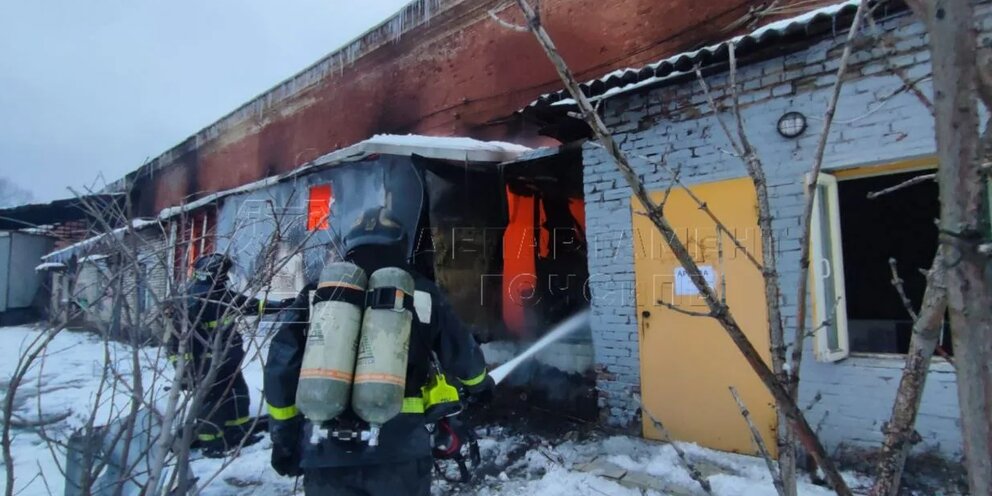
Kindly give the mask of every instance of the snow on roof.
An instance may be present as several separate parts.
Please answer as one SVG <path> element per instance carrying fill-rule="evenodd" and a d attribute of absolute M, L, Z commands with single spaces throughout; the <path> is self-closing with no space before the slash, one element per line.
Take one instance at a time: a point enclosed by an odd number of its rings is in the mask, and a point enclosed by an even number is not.
<path fill-rule="evenodd" d="M 458 150 L 467 152 L 476 151 L 483 151 L 497 153 L 508 153 L 517 154 L 529 151 L 528 147 L 516 144 L 498 141 L 482 141 L 465 137 L 440 137 L 416 135 L 401 135 L 377 134 L 362 143 L 385 146 L 431 148 Z"/>
<path fill-rule="evenodd" d="M 400 135 L 378 134 L 370 138 L 351 146 L 323 155 L 313 161 L 284 174 L 270 177 L 231 189 L 213 193 L 188 204 L 165 208 L 160 213 L 157 219 L 162 220 L 208 205 L 226 196 L 254 191 L 307 173 L 344 163 L 358 161 L 377 154 L 408 156 L 416 154 L 424 157 L 447 160 L 500 163 L 514 159 L 532 149 L 521 145 L 497 141 L 484 141 L 463 137 L 441 137 L 417 135 Z"/>
<path fill-rule="evenodd" d="M 112 230 L 108 233 L 103 233 L 93 237 L 88 238 L 50 253 L 41 257 L 42 261 L 55 263 L 68 261 L 74 255 L 80 255 L 98 247 L 98 244 L 107 240 L 110 235 L 116 240 L 120 240 L 128 229 L 126 226 Z M 159 225 L 158 219 L 134 219 L 131 223 L 130 228 L 136 231 L 155 225 Z"/>
<path fill-rule="evenodd" d="M 765 44 L 788 34 L 806 30 L 812 23 L 825 20 L 833 20 L 845 13 L 854 11 L 861 0 L 847 0 L 809 11 L 803 14 L 773 22 L 758 28 L 747 34 L 737 36 L 691 51 L 676 54 L 643 67 L 618 69 L 603 76 L 581 84 L 583 91 L 592 102 L 632 91 L 692 72 L 696 63 L 705 63 L 715 57 L 725 56 L 730 44 L 737 46 Z M 543 95 L 528 105 L 528 107 L 547 105 L 571 105 L 576 103 L 566 89 L 557 92 Z"/>
<path fill-rule="evenodd" d="M 57 262 L 45 262 L 35 267 L 35 271 L 39 271 L 61 269 L 65 268 L 67 266 L 63 263 Z"/>
<path fill-rule="evenodd" d="M 372 155 L 382 154 L 408 156 L 415 154 L 434 159 L 499 163 L 509 161 L 532 150 L 526 146 L 498 141 L 484 141 L 463 137 L 441 137 L 414 135 L 399 135 L 379 134 L 354 145 L 324 155 L 313 161 L 284 174 L 270 177 L 234 188 L 210 194 L 190 203 L 162 209 L 156 219 L 135 219 L 131 228 L 138 230 L 212 203 L 227 196 L 254 191 L 303 174 L 347 162 L 359 161 Z M 90 249 L 109 234 L 121 237 L 127 228 L 120 228 L 111 232 L 92 237 L 44 256 L 42 260 L 57 262 L 68 260 L 73 255 Z"/>

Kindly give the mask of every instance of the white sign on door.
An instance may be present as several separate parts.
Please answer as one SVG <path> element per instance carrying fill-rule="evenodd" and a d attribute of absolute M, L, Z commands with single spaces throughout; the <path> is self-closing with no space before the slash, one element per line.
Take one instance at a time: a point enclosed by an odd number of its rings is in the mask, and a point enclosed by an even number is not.
<path fill-rule="evenodd" d="M 687 270 L 681 266 L 674 269 L 675 289 L 675 295 L 680 296 L 698 295 L 699 291 L 693 282 Z M 699 269 L 705 280 L 710 287 L 715 289 L 716 281 L 715 271 L 713 266 L 705 265 L 700 265 Z"/>

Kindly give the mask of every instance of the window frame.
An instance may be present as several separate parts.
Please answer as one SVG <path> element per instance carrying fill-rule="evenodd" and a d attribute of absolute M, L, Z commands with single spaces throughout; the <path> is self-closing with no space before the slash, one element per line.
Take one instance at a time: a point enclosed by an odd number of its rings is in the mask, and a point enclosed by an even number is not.
<path fill-rule="evenodd" d="M 813 349 L 816 360 L 822 362 L 836 362 L 850 356 L 850 351 L 846 305 L 846 288 L 844 276 L 843 248 L 841 234 L 837 178 L 832 175 L 821 173 L 818 177 L 814 194 L 819 195 L 821 191 L 826 195 L 825 210 L 820 200 L 814 195 L 810 235 L 811 255 L 810 272 L 813 307 Z M 821 235 L 823 222 L 828 222 L 828 230 L 830 234 L 830 246 L 826 247 Z M 828 279 L 833 287 L 836 302 L 827 302 L 825 297 Z M 835 332 L 837 345 L 835 349 L 830 347 L 830 330 Z M 821 262 L 829 262 L 829 273 L 823 274 L 825 265 Z M 833 316 L 825 315 L 826 309 L 833 308 Z M 832 325 L 826 326 L 822 324 L 829 318 Z M 828 250 L 830 255 L 829 261 L 824 257 Z"/>

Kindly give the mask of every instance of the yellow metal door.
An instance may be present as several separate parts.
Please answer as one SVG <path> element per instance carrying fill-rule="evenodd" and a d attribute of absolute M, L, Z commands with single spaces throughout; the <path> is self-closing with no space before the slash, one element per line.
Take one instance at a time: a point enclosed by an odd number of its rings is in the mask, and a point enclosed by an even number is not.
<path fill-rule="evenodd" d="M 633 199 L 634 250 L 640 347 L 642 399 L 644 408 L 663 422 L 674 438 L 725 451 L 755 453 L 749 430 L 727 387 L 736 386 L 770 450 L 776 451 L 775 432 L 777 421 L 772 398 L 721 326 L 711 318 L 686 315 L 666 307 L 661 301 L 694 312 L 706 312 L 707 308 L 659 232 L 643 213 L 643 208 Z M 720 296 L 725 298 L 736 319 L 766 362 L 770 364 L 768 329 L 763 280 L 759 271 L 725 234 L 718 233 L 715 224 L 686 192 L 676 188 L 671 191 L 664 207 L 665 215 Z M 735 236 L 754 257 L 761 261 L 761 245 L 757 220 L 756 195 L 751 181 L 745 178 L 694 186 L 691 190 Z M 660 435 L 645 413 L 643 427 L 645 437 L 659 439 Z M 666 193 L 657 191 L 652 198 L 660 202 Z"/>

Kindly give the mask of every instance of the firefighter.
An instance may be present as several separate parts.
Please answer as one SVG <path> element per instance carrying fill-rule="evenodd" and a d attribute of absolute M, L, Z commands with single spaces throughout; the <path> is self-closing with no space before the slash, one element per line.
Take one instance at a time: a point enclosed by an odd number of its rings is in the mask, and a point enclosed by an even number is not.
<path fill-rule="evenodd" d="M 309 325 L 309 298 L 316 285 L 306 286 L 291 306 L 280 315 L 278 331 L 272 341 L 264 371 L 265 394 L 270 416 L 270 433 L 273 445 L 272 466 L 281 476 L 304 476 L 304 487 L 306 495 L 429 495 L 433 467 L 430 425 L 440 416 L 453 414 L 451 407 L 437 404 L 459 400 L 439 369 L 443 368 L 470 399 L 483 400 L 490 398 L 495 384 L 486 371 L 483 355 L 470 330 L 461 324 L 441 291 L 432 281 L 413 271 L 408 262 L 406 231 L 380 207 L 365 211 L 344 239 L 345 259 L 370 274 L 383 267 L 399 267 L 413 275 L 417 295 L 413 304 L 415 312 L 410 331 L 402 412 L 380 426 L 376 445 L 332 437 L 313 437 L 315 427 L 297 410 L 296 397 Z M 346 409 L 341 422 L 353 421 L 355 413 Z"/>
<path fill-rule="evenodd" d="M 221 457 L 228 449 L 241 445 L 242 440 L 254 442 L 252 438 L 246 439 L 250 426 L 249 405 L 250 401 L 249 390 L 240 369 L 245 354 L 242 337 L 236 328 L 235 318 L 240 315 L 276 313 L 294 300 L 289 299 L 278 302 L 267 302 L 235 293 L 228 288 L 228 274 L 234 263 L 225 254 L 215 253 L 200 257 L 194 263 L 192 280 L 188 284 L 185 303 L 188 337 L 181 348 L 179 335 L 185 328 L 177 322 L 175 333 L 170 332 L 168 339 L 169 360 L 178 367 L 182 348 L 183 376 L 177 378 L 181 387 L 189 391 L 203 385 L 213 367 L 216 371 L 195 416 L 197 443 L 206 457 Z"/>

